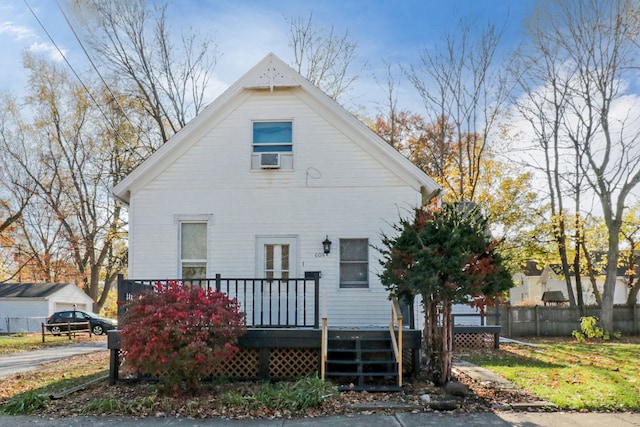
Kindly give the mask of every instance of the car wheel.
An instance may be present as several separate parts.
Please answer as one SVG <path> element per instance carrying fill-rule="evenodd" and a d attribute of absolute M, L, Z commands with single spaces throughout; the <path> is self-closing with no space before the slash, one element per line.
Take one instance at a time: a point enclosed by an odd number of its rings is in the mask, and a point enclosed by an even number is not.
<path fill-rule="evenodd" d="M 94 325 L 92 329 L 93 334 L 96 335 L 102 335 L 104 332 L 104 330 L 102 326 L 98 325 Z"/>
<path fill-rule="evenodd" d="M 61 335 L 61 330 L 60 326 L 52 326 L 51 328 L 50 326 L 50 331 L 53 335 L 57 336 Z"/>

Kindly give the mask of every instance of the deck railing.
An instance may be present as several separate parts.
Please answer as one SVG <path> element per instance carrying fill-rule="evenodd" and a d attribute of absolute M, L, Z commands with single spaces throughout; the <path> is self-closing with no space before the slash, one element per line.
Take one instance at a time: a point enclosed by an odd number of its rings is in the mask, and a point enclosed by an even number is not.
<path fill-rule="evenodd" d="M 235 298 L 246 315 L 246 326 L 252 328 L 297 328 L 302 327 L 319 328 L 319 277 L 305 278 L 224 278 L 217 274 L 215 278 L 193 279 L 153 279 L 135 280 L 118 277 L 118 317 L 121 322 L 125 303 L 136 295 L 146 291 L 153 291 L 157 284 L 165 284 L 173 280 L 190 285 L 197 285 L 208 291 L 221 291 L 231 298 Z"/>
<path fill-rule="evenodd" d="M 396 359 L 398 372 L 398 386 L 402 387 L 403 381 L 402 375 L 403 373 L 403 318 L 398 300 L 396 296 L 391 296 L 391 318 L 389 326 L 390 333 L 394 355 Z M 397 338 L 396 335 L 396 330 L 397 332 Z"/>
<path fill-rule="evenodd" d="M 322 321 L 321 344 L 321 374 L 320 378 L 325 381 L 326 371 L 326 365 L 328 358 L 328 324 L 327 317 L 323 316 Z"/>

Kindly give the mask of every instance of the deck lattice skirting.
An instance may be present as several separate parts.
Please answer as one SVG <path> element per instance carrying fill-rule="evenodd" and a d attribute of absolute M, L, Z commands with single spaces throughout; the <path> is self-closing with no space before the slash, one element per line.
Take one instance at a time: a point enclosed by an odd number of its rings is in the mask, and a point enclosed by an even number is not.
<path fill-rule="evenodd" d="M 240 351 L 232 358 L 222 364 L 216 375 L 234 379 L 270 379 L 277 380 L 319 375 L 321 368 L 322 331 L 319 327 L 319 277 L 295 279 L 229 279 L 218 276 L 213 279 L 203 279 L 189 282 L 207 289 L 221 291 L 241 301 L 243 306 L 250 307 L 247 317 L 247 331 L 238 341 Z M 481 326 L 454 326 L 455 347 L 486 346 L 486 334 L 494 336 L 494 345 L 497 349 L 500 326 L 487 326 L 483 321 Z M 417 374 L 420 365 L 419 360 L 422 334 L 420 330 L 403 328 L 402 359 L 403 375 L 409 376 Z M 124 303 L 139 293 L 153 289 L 155 283 L 167 280 L 125 280 L 120 276 L 118 282 L 119 319 L 121 325 Z M 113 385 L 120 377 L 121 365 L 125 360 L 123 374 L 128 377 L 131 372 L 125 372 L 126 362 L 120 345 L 121 330 L 108 331 L 108 347 L 111 352 L 109 382 Z M 284 305 L 267 303 L 275 300 L 285 300 Z"/>
<path fill-rule="evenodd" d="M 305 329 L 248 329 L 246 334 L 241 338 L 238 344 L 240 349 L 235 356 L 222 364 L 219 371 L 214 375 L 239 380 L 253 380 L 262 379 L 279 380 L 297 378 L 308 376 L 319 375 L 320 369 L 320 355 L 321 331 Z M 109 381 L 113 386 L 122 376 L 130 378 L 132 373 L 126 370 L 126 361 L 120 345 L 121 334 L 119 330 L 108 331 L 108 346 L 111 352 Z M 413 358 L 418 355 L 420 344 L 420 331 L 413 330 L 406 331 L 408 338 L 405 342 L 403 367 L 407 376 L 415 374 L 414 369 L 417 365 Z"/>

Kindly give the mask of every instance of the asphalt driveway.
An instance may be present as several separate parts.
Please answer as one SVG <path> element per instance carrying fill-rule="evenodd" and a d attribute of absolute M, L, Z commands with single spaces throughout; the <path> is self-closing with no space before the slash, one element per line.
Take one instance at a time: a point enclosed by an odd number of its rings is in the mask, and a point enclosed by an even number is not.
<path fill-rule="evenodd" d="M 50 362 L 74 356 L 107 350 L 107 343 L 106 338 L 103 340 L 86 342 L 65 346 L 53 347 L 4 355 L 0 355 L 0 378 L 6 376 L 37 370 L 41 364 Z"/>

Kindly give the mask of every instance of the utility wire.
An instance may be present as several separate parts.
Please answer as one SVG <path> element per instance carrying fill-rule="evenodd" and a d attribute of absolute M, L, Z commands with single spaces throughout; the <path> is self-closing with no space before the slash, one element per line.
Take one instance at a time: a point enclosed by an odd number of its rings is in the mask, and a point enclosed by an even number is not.
<path fill-rule="evenodd" d="M 133 124 L 126 113 L 126 111 L 119 102 L 118 97 L 114 94 L 109 85 L 103 77 L 96 65 L 90 56 L 84 45 L 84 44 L 78 35 L 68 17 L 60 5 L 59 1 L 56 1 L 59 9 L 77 41 L 84 53 L 92 67 L 100 79 L 104 86 L 112 97 L 127 121 L 132 128 L 136 128 Z"/>
<path fill-rule="evenodd" d="M 27 0 L 23 0 L 25 4 L 42 29 L 63 59 L 69 68 L 73 73 L 107 122 L 124 145 L 126 151 L 138 156 L 139 159 L 143 160 L 143 157 L 128 148 L 127 142 L 119 132 L 115 125 L 106 114 L 103 109 L 69 61 L 66 56 L 60 48 L 44 25 L 29 4 Z M 117 99 L 100 74 L 99 72 L 98 74 L 103 83 L 117 102 Z M 126 119 L 132 127 L 134 127 L 126 113 L 118 102 L 118 105 Z M 72 27 L 72 31 L 77 38 L 77 36 Z M 89 57 L 89 59 L 93 66 L 93 63 Z M 67 18 L 63 11 L 66 20 Z M 84 51 L 84 46 L 81 45 Z"/>

